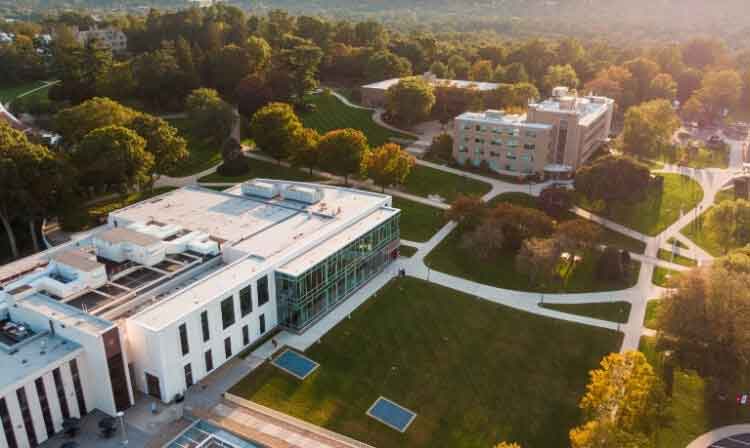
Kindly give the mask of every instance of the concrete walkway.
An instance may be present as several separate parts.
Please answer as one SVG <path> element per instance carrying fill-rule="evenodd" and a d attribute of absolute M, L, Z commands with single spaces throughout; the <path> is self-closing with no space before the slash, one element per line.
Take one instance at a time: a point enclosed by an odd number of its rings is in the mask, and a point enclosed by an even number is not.
<path fill-rule="evenodd" d="M 713 430 L 700 436 L 690 443 L 686 448 L 708 448 L 713 446 L 713 444 L 722 440 L 729 439 L 737 435 L 743 434 L 746 436 L 741 439 L 734 439 L 730 442 L 720 445 L 715 445 L 719 448 L 737 448 L 745 446 L 750 448 L 750 437 L 747 437 L 750 432 L 750 424 L 739 424 L 718 428 Z"/>

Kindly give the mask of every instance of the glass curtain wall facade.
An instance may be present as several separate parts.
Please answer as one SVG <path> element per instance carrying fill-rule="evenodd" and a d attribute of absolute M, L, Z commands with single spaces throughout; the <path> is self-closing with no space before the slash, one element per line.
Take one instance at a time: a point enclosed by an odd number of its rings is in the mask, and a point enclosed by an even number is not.
<path fill-rule="evenodd" d="M 275 276 L 279 319 L 281 325 L 293 331 L 300 332 L 343 300 L 378 273 L 388 264 L 398 256 L 399 235 L 399 215 L 395 215 L 304 273 L 296 277 L 277 272 Z"/>

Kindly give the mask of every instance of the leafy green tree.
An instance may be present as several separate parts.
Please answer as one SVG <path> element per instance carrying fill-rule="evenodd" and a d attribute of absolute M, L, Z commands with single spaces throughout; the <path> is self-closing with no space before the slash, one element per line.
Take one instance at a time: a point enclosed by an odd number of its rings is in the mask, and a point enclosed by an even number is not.
<path fill-rule="evenodd" d="M 529 82 L 529 76 L 524 65 L 519 62 L 514 62 L 504 67 L 504 78 L 497 81 L 511 84 Z"/>
<path fill-rule="evenodd" d="M 140 54 L 133 61 L 133 73 L 137 83 L 137 95 L 149 103 L 161 109 L 178 108 L 182 100 L 188 92 L 182 90 L 183 84 L 182 80 L 184 76 L 173 49 L 168 46 L 154 51 Z"/>
<path fill-rule="evenodd" d="M 153 186 L 153 182 L 156 175 L 169 173 L 182 161 L 187 158 L 189 154 L 186 140 L 180 136 L 177 129 L 161 118 L 145 114 L 142 114 L 135 117 L 127 126 L 133 130 L 144 139 L 146 143 L 145 150 L 153 156 L 154 160 L 153 170 L 149 187 Z"/>
<path fill-rule="evenodd" d="M 697 37 L 688 41 L 683 45 L 682 50 L 683 59 L 686 64 L 694 68 L 702 70 L 708 66 L 713 66 L 718 64 L 727 58 L 728 50 L 725 42 L 718 38 L 704 37 Z"/>
<path fill-rule="evenodd" d="M 286 71 L 288 76 L 291 91 L 297 101 L 302 101 L 306 93 L 314 89 L 318 86 L 317 73 L 323 54 L 319 47 L 312 45 L 300 45 L 291 49 L 283 50 L 281 55 L 282 65 Z"/>
<path fill-rule="evenodd" d="M 750 244 L 750 201 L 742 199 L 735 199 L 737 200 L 724 201 L 711 207 L 706 214 L 704 228 L 710 232 L 709 237 L 715 241 L 723 248 L 725 253 L 731 248 L 743 246 Z"/>
<path fill-rule="evenodd" d="M 111 125 L 124 126 L 131 122 L 140 113 L 110 99 L 95 97 L 76 106 L 64 109 L 57 113 L 54 120 L 56 130 L 63 138 L 65 143 L 69 145 L 77 143 L 88 133 L 98 128 Z"/>
<path fill-rule="evenodd" d="M 273 157 L 278 161 L 284 160 L 294 153 L 295 147 L 298 142 L 299 134 L 303 129 L 302 124 L 291 106 L 285 103 L 271 103 L 257 111 L 253 116 L 250 124 L 251 132 L 256 144 L 259 148 Z"/>
<path fill-rule="evenodd" d="M 443 79 L 453 79 L 455 76 L 455 74 L 447 65 L 440 61 L 436 61 L 430 66 L 429 71 L 433 74 L 438 78 Z"/>
<path fill-rule="evenodd" d="M 471 67 L 469 62 L 464 58 L 457 54 L 453 55 L 448 59 L 447 64 L 451 72 L 453 72 L 456 78 L 461 79 L 468 79 L 469 73 Z"/>
<path fill-rule="evenodd" d="M 149 181 L 154 163 L 154 156 L 146 150 L 146 141 L 132 130 L 119 126 L 107 126 L 93 130 L 87 134 L 75 148 L 72 159 L 79 172 L 79 185 L 86 187 L 93 188 L 99 191 L 113 189 L 124 196 L 131 188 L 143 186 Z"/>
<path fill-rule="evenodd" d="M 603 201 L 608 205 L 614 202 L 636 202 L 644 197 L 649 184 L 650 174 L 648 167 L 629 157 L 608 155 L 597 160 L 590 165 L 584 166 L 578 170 L 575 180 L 575 189 L 591 201 Z"/>
<path fill-rule="evenodd" d="M 363 156 L 369 149 L 367 139 L 361 131 L 347 128 L 330 131 L 322 136 L 318 144 L 319 160 L 319 164 L 322 169 L 333 173 L 340 176 L 344 176 L 346 185 L 348 185 L 348 177 L 359 172 Z"/>
<path fill-rule="evenodd" d="M 100 96 L 119 100 L 132 98 L 136 94 L 137 84 L 133 71 L 131 62 L 117 62 L 113 63 L 108 72 L 97 79 L 96 85 L 95 89 Z"/>
<path fill-rule="evenodd" d="M 547 71 L 544 77 L 544 83 L 545 89 L 550 93 L 554 87 L 563 86 L 573 89 L 577 88 L 579 83 L 578 77 L 574 68 L 569 64 L 564 65 L 556 65 L 548 67 Z"/>
<path fill-rule="evenodd" d="M 186 99 L 186 112 L 191 123 L 191 127 L 196 136 L 203 138 L 210 139 L 215 142 L 221 142 L 225 140 L 235 125 L 237 118 L 232 106 L 223 100 L 214 89 L 201 88 L 193 91 Z"/>
<path fill-rule="evenodd" d="M 557 266 L 559 262 L 560 253 L 560 249 L 556 241 L 550 238 L 530 238 L 522 242 L 521 247 L 515 259 L 515 264 L 518 272 L 529 277 L 532 284 L 547 284 L 553 280 L 557 275 Z"/>
<path fill-rule="evenodd" d="M 586 83 L 584 88 L 586 92 L 592 92 L 598 95 L 606 96 L 614 100 L 619 110 L 626 110 L 637 102 L 635 82 L 633 75 L 627 68 L 613 65 L 598 72 L 594 79 Z"/>
<path fill-rule="evenodd" d="M 252 75 L 240 81 L 233 95 L 233 97 L 237 104 L 239 112 L 246 117 L 250 117 L 261 108 L 274 100 L 274 93 L 270 84 L 266 79 L 258 75 Z"/>
<path fill-rule="evenodd" d="M 446 83 L 437 85 L 433 87 L 435 102 L 432 108 L 432 114 L 443 124 L 447 124 L 452 121 L 455 117 L 469 110 L 477 110 L 481 108 L 482 102 L 482 92 L 476 88 L 464 88 L 451 85 Z"/>
<path fill-rule="evenodd" d="M 221 175 L 231 177 L 239 176 L 247 173 L 249 169 L 248 159 L 243 152 L 242 145 L 233 138 L 231 137 L 226 140 L 222 146 L 222 163 L 217 170 Z"/>
<path fill-rule="evenodd" d="M 367 78 L 372 81 L 378 81 L 393 78 L 403 78 L 412 74 L 412 68 L 411 63 L 407 59 L 394 54 L 387 50 L 383 50 L 373 53 L 369 58 L 366 67 Z"/>
<path fill-rule="evenodd" d="M 111 51 L 99 45 L 92 40 L 84 47 L 79 46 L 77 42 L 67 46 L 55 46 L 53 51 L 55 63 L 55 76 L 61 81 L 50 90 L 50 98 L 57 100 L 68 100 L 76 104 L 97 95 L 96 88 L 98 80 L 108 73 L 113 62 Z"/>
<path fill-rule="evenodd" d="M 648 98 L 650 84 L 659 72 L 660 69 L 657 63 L 644 57 L 640 57 L 626 62 L 624 66 L 633 76 L 634 95 L 636 103 L 640 103 Z"/>
<path fill-rule="evenodd" d="M 386 186 L 400 184 L 404 182 L 415 164 L 415 159 L 398 145 L 394 143 L 387 143 L 364 153 L 362 160 L 362 174 L 371 179 L 384 190 Z"/>
<path fill-rule="evenodd" d="M 665 99 L 671 101 L 675 101 L 677 94 L 677 84 L 672 77 L 672 76 L 666 73 L 661 73 L 653 78 L 649 86 L 649 93 L 648 97 L 651 99 Z"/>
<path fill-rule="evenodd" d="M 448 161 L 452 159 L 453 145 L 454 142 L 451 134 L 444 132 L 443 133 L 436 135 L 433 139 L 428 149 L 429 156 L 440 160 Z"/>
<path fill-rule="evenodd" d="M 601 230 L 597 225 L 589 221 L 582 219 L 573 219 L 561 222 L 557 227 L 553 236 L 562 251 L 574 254 L 580 254 L 589 250 L 595 247 L 601 239 Z"/>
<path fill-rule="evenodd" d="M 697 122 L 703 119 L 706 115 L 706 107 L 698 96 L 696 95 L 691 97 L 685 102 L 681 109 L 681 115 L 685 120 L 693 122 Z"/>
<path fill-rule="evenodd" d="M 30 37 L 22 35 L 17 35 L 14 42 L 0 46 L 0 81 L 10 84 L 14 84 L 35 79 L 44 79 L 46 71 L 44 61 L 42 57 L 36 50 Z"/>
<path fill-rule="evenodd" d="M 390 87 L 387 91 L 387 109 L 390 115 L 395 118 L 398 122 L 410 125 L 425 120 L 429 115 L 435 102 L 434 88 L 422 78 L 413 77 L 403 79 L 396 84 Z"/>
<path fill-rule="evenodd" d="M 222 95 L 226 97 L 234 93 L 235 89 L 241 80 L 250 74 L 253 70 L 254 64 L 247 49 L 233 44 L 222 47 L 218 52 L 210 54 L 208 65 L 212 84 Z"/>
<path fill-rule="evenodd" d="M 384 26 L 380 23 L 373 20 L 367 20 L 369 21 L 358 22 L 354 28 L 354 37 L 356 45 L 376 48 L 380 49 L 385 47 L 388 41 L 388 36 Z"/>
<path fill-rule="evenodd" d="M 251 36 L 247 41 L 245 46 L 250 62 L 250 73 L 257 75 L 263 74 L 268 68 L 271 61 L 272 51 L 270 46 L 266 40 L 261 37 L 255 36 Z"/>
<path fill-rule="evenodd" d="M 330 22 L 322 18 L 302 15 L 297 17 L 296 26 L 297 29 L 296 34 L 300 37 L 311 41 L 317 46 L 323 49 L 327 49 L 331 41 L 333 28 Z"/>
<path fill-rule="evenodd" d="M 311 176 L 313 168 L 317 166 L 319 161 L 319 154 L 318 145 L 321 137 L 315 129 L 307 128 L 303 128 L 297 135 L 295 142 L 293 151 L 291 155 L 291 161 L 294 166 L 303 167 L 307 167 Z"/>
<path fill-rule="evenodd" d="M 709 113 L 716 117 L 720 116 L 724 110 L 732 110 L 737 106 L 741 97 L 743 84 L 740 76 L 735 70 L 722 70 L 720 71 L 706 73 L 702 81 L 700 90 L 697 93 Z"/>
<path fill-rule="evenodd" d="M 491 61 L 487 60 L 479 60 L 472 65 L 470 73 L 470 79 L 475 81 L 479 81 L 488 82 L 492 80 L 494 73 L 494 69 Z"/>
<path fill-rule="evenodd" d="M 623 133 L 623 149 L 626 153 L 638 156 L 645 157 L 657 155 L 670 144 L 671 137 L 680 125 L 679 119 L 670 102 L 662 99 L 656 99 L 632 107 L 626 112 Z"/>
<path fill-rule="evenodd" d="M 484 220 L 487 215 L 488 209 L 486 205 L 480 197 L 461 194 L 459 193 L 455 200 L 451 204 L 445 215 L 447 219 L 458 222 L 460 225 L 470 230 L 475 228 Z"/>

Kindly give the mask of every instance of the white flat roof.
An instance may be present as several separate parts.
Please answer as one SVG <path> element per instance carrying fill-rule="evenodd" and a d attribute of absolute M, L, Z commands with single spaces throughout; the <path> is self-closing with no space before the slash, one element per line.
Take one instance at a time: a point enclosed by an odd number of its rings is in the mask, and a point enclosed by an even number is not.
<path fill-rule="evenodd" d="M 481 91 L 487 91 L 496 89 L 499 85 L 498 83 L 484 82 L 464 80 L 454 80 L 437 78 L 433 79 L 423 77 L 424 80 L 435 86 L 445 85 L 447 86 L 463 88 L 476 88 Z M 392 78 L 361 86 L 364 88 L 386 90 L 400 81 L 405 78 Z"/>
<path fill-rule="evenodd" d="M 485 112 L 465 112 L 455 118 L 456 120 L 465 121 L 469 121 L 479 123 L 527 128 L 531 129 L 546 130 L 552 129 L 553 126 L 548 124 L 536 123 L 528 122 L 526 115 L 498 115 L 488 114 L 486 110 Z"/>
<path fill-rule="evenodd" d="M 341 249 L 364 233 L 380 224 L 400 212 L 396 209 L 383 207 L 351 225 L 341 232 L 278 268 L 277 271 L 294 276 L 298 276 L 319 263 L 329 256 Z"/>
<path fill-rule="evenodd" d="M 126 228 L 118 227 L 119 228 L 108 229 L 100 233 L 96 234 L 96 238 L 115 244 L 122 243 L 131 243 L 138 246 L 147 247 L 159 243 L 161 240 L 153 236 L 140 232 Z"/>
<path fill-rule="evenodd" d="M 79 249 L 71 249 L 57 252 L 51 256 L 51 259 L 61 264 L 75 268 L 85 272 L 90 272 L 101 268 L 103 265 L 96 260 L 96 256 L 93 254 L 85 252 Z"/>
<path fill-rule="evenodd" d="M 563 102 L 552 98 L 536 103 L 530 104 L 528 108 L 546 112 L 551 112 L 563 114 L 571 114 L 579 116 L 581 125 L 594 120 L 607 111 L 614 101 L 610 98 L 594 96 L 578 97 L 569 96 L 562 98 Z M 573 108 L 568 108 L 565 104 L 572 104 Z"/>
<path fill-rule="evenodd" d="M 82 350 L 81 346 L 74 342 L 47 333 L 43 333 L 34 336 L 27 341 L 23 341 L 13 346 L 10 353 L 0 349 L 0 393 L 6 388 L 22 381 L 37 377 L 34 373 L 49 369 L 59 361 L 63 361 L 65 357 L 72 356 L 77 352 Z"/>

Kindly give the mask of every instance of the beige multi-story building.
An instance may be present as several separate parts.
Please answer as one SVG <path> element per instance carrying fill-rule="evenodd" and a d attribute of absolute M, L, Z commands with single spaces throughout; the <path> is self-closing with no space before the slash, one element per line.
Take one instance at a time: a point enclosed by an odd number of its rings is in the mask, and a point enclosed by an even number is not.
<path fill-rule="evenodd" d="M 95 26 L 93 28 L 86 30 L 79 30 L 76 34 L 76 38 L 81 45 L 85 45 L 94 38 L 101 44 L 109 48 L 114 52 L 121 52 L 127 50 L 127 38 L 123 31 L 119 29 L 111 27 L 101 29 Z"/>
<path fill-rule="evenodd" d="M 489 168 L 499 173 L 518 176 L 535 173 L 547 177 L 568 177 L 596 151 L 609 138 L 615 102 L 609 98 L 589 95 L 582 98 L 572 94 L 564 87 L 554 88 L 552 98 L 539 102 L 529 103 L 527 115 L 508 115 L 501 111 L 489 110 L 482 113 L 467 112 L 454 119 L 454 158 L 460 163 L 470 163 L 478 167 L 485 160 Z"/>

